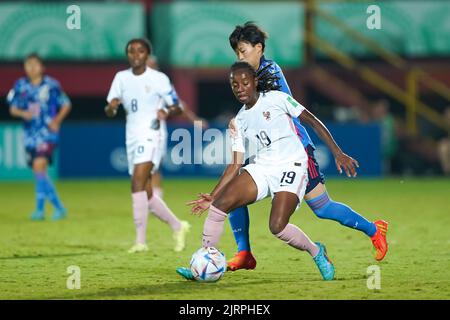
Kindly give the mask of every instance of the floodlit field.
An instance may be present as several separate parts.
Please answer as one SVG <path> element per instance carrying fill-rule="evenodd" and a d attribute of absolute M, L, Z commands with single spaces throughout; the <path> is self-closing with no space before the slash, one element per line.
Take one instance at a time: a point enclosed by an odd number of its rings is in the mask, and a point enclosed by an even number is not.
<path fill-rule="evenodd" d="M 200 247 L 204 217 L 191 216 L 184 202 L 194 198 L 198 192 L 209 192 L 216 180 L 165 180 L 165 199 L 178 216 L 189 221 L 193 227 L 188 237 L 187 249 L 181 253 L 172 252 L 172 235 L 168 226 L 151 216 L 148 227 L 149 253 L 128 255 L 127 249 L 132 245 L 134 238 L 129 182 L 125 180 L 64 180 L 57 183 L 58 190 L 69 211 L 69 219 L 59 222 L 51 222 L 51 206 L 47 205 L 47 220 L 43 222 L 30 222 L 29 215 L 33 209 L 34 185 L 30 182 L 0 184 L 0 299 L 450 299 L 450 278 L 447 272 L 450 265 L 450 179 L 407 179 L 394 178 L 386 180 L 329 180 L 327 185 L 333 199 L 347 203 L 371 220 L 382 218 L 390 222 L 388 234 L 389 251 L 384 261 L 378 263 L 373 259 L 371 242 L 364 234 L 344 227 L 332 221 L 319 220 L 304 204 L 290 221 L 301 227 L 313 240 L 325 243 L 336 268 L 336 281 L 324 282 L 308 254 L 296 251 L 271 235 L 268 226 L 269 199 L 250 207 L 251 221 L 250 231 L 253 250 L 258 262 L 257 268 L 253 271 L 227 272 L 219 282 L 210 284 L 185 281 L 174 272 L 176 267 L 188 264 L 192 253 Z M 381 290 L 370 290 L 367 286 L 367 267 L 378 264 L 381 272 Z M 220 247 L 229 258 L 235 253 L 236 246 L 227 221 Z M 78 266 L 81 271 L 81 289 L 67 289 L 68 266 Z"/>

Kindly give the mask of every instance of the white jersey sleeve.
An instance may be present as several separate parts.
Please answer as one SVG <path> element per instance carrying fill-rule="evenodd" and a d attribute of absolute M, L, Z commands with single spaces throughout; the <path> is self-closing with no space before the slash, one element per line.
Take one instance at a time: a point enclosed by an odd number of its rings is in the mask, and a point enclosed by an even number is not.
<path fill-rule="evenodd" d="M 161 73 L 160 72 L 161 78 L 158 87 L 158 92 L 161 98 L 163 99 L 166 106 L 171 106 L 175 104 L 179 104 L 179 99 L 177 94 L 174 88 L 169 79 L 165 74 Z"/>
<path fill-rule="evenodd" d="M 122 93 L 121 88 L 121 84 L 120 77 L 119 73 L 117 73 L 114 78 L 109 91 L 107 98 L 107 102 L 109 103 L 114 99 L 116 98 L 121 99 Z"/>
<path fill-rule="evenodd" d="M 242 134 L 242 126 L 241 128 L 240 123 L 241 122 L 236 119 L 234 119 L 235 126 L 236 130 L 236 134 L 233 136 L 231 136 L 231 140 L 232 152 L 234 152 L 245 153 L 245 149 L 244 138 Z"/>
<path fill-rule="evenodd" d="M 282 98 L 283 103 L 281 106 L 284 111 L 293 117 L 299 117 L 300 115 L 305 109 L 302 105 L 289 95 L 282 93 L 283 99 Z"/>

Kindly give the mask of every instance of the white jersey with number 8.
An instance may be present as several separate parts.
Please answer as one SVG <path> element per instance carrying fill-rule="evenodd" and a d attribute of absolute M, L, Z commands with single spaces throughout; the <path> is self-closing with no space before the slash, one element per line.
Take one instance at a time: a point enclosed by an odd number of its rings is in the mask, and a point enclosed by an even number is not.
<path fill-rule="evenodd" d="M 178 103 L 178 97 L 171 84 L 169 79 L 164 73 L 151 69 L 147 67 L 144 73 L 137 75 L 133 74 L 131 68 L 117 73 L 112 83 L 107 99 L 110 103 L 114 98 L 118 98 L 121 102 L 126 112 L 126 137 L 127 141 L 132 141 L 144 134 L 161 129 L 156 125 L 157 111 L 166 105 L 169 106 Z"/>
<path fill-rule="evenodd" d="M 126 113 L 126 141 L 129 175 L 133 174 L 134 165 L 137 164 L 151 161 L 154 165 L 153 171 L 158 169 L 164 150 L 165 143 L 164 136 L 166 135 L 164 122 L 158 121 L 157 116 L 157 112 L 165 106 L 170 106 L 178 103 L 178 97 L 168 77 L 163 73 L 147 67 L 144 73 L 138 75 L 134 75 L 131 68 L 117 73 L 114 78 L 107 99 L 109 103 L 116 98 L 120 100 Z"/>

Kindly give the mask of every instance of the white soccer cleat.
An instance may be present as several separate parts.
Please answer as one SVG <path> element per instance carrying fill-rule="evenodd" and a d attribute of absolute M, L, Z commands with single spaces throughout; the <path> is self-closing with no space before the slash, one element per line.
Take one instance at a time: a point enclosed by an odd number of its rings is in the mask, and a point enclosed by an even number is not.
<path fill-rule="evenodd" d="M 145 244 L 138 243 L 134 245 L 128 250 L 128 253 L 137 253 L 144 252 L 148 251 L 148 246 Z"/>
<path fill-rule="evenodd" d="M 180 252 L 185 248 L 186 236 L 188 232 L 189 232 L 191 227 L 189 223 L 186 221 L 181 221 L 181 228 L 179 231 L 175 231 L 173 234 L 173 239 L 175 240 L 175 244 L 174 251 L 176 252 Z"/>

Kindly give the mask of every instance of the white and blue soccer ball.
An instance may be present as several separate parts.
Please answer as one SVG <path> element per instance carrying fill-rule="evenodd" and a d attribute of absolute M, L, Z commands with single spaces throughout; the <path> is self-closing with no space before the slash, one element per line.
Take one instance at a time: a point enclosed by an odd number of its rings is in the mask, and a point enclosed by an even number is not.
<path fill-rule="evenodd" d="M 202 247 L 193 254 L 191 260 L 190 264 L 190 268 L 194 277 L 197 281 L 206 282 L 213 282 L 217 281 L 222 277 L 226 270 L 226 259 L 224 254 L 217 249 L 213 247 Z"/>

